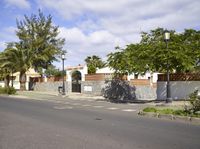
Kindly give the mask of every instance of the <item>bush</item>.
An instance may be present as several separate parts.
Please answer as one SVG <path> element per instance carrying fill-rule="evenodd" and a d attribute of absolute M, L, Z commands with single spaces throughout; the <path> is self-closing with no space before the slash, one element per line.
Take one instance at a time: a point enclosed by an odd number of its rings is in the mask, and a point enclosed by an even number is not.
<path fill-rule="evenodd" d="M 159 112 L 163 114 L 173 114 L 175 110 L 167 108 L 165 109 L 160 109 Z"/>
<path fill-rule="evenodd" d="M 123 102 L 121 103 L 131 102 L 136 99 L 135 90 L 136 90 L 135 87 L 130 86 L 127 81 L 122 80 L 118 79 L 114 79 L 110 81 L 106 81 L 106 87 L 102 89 L 102 95 L 106 98 L 110 100 L 112 102 L 116 102 L 118 103 Z"/>
<path fill-rule="evenodd" d="M 190 112 L 183 110 L 185 109 L 176 109 L 166 108 L 162 109 L 151 107 L 147 107 L 143 109 L 143 112 L 150 112 L 162 114 L 168 114 L 168 115 L 170 114 L 182 116 L 187 116 L 196 117 L 200 118 L 200 113 L 188 113 Z"/>
<path fill-rule="evenodd" d="M 152 112 L 156 113 L 157 111 L 157 109 L 152 107 L 146 107 L 148 108 L 144 108 L 143 111 L 146 112 Z"/>
<path fill-rule="evenodd" d="M 10 94 L 8 95 L 12 94 L 15 94 L 16 92 L 15 88 L 11 87 L 0 87 L 0 94 Z"/>
<path fill-rule="evenodd" d="M 189 100 L 191 107 L 188 109 L 185 110 L 188 111 L 193 114 L 194 114 L 199 111 L 200 111 L 200 96 L 198 96 L 198 90 L 195 90 L 194 92 L 189 95 Z"/>
<path fill-rule="evenodd" d="M 174 115 L 187 116 L 189 114 L 184 110 L 174 110 L 173 113 Z"/>

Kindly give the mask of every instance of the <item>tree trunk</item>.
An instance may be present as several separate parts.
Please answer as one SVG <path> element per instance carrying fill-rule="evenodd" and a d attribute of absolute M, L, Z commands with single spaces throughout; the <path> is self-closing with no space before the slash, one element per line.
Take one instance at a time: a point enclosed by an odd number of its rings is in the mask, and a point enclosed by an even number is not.
<path fill-rule="evenodd" d="M 20 71 L 20 90 L 22 91 L 26 90 L 26 76 L 25 71 Z"/>
<path fill-rule="evenodd" d="M 9 87 L 10 80 L 10 76 L 8 75 L 7 74 L 4 80 L 5 86 L 5 87 Z"/>

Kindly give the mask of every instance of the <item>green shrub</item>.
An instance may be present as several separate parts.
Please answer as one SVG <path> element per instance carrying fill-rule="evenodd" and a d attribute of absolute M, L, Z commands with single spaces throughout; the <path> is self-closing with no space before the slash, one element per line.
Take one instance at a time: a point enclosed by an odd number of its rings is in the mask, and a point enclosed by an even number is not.
<path fill-rule="evenodd" d="M 200 113 L 196 112 L 198 113 L 190 113 L 186 111 L 183 109 L 174 109 L 166 108 L 162 109 L 151 107 L 147 107 L 142 110 L 145 112 L 150 112 L 162 114 L 170 114 L 182 116 L 185 116 L 198 117 L 200 118 Z"/>
<path fill-rule="evenodd" d="M 174 110 L 172 109 L 166 108 L 168 109 L 162 109 L 158 110 L 159 113 L 164 114 L 173 114 Z"/>
<path fill-rule="evenodd" d="M 189 100 L 191 107 L 188 109 L 185 110 L 188 111 L 190 113 L 194 114 L 199 111 L 200 111 L 200 96 L 198 96 L 198 90 L 195 90 L 194 92 L 189 95 Z"/>
<path fill-rule="evenodd" d="M 187 112 L 184 110 L 174 110 L 173 113 L 174 115 L 187 116 Z"/>
<path fill-rule="evenodd" d="M 142 110 L 145 112 L 152 112 L 156 113 L 157 111 L 157 109 L 152 107 L 147 107 Z"/>
<path fill-rule="evenodd" d="M 15 88 L 11 87 L 0 87 L 0 94 L 10 94 L 8 95 L 12 94 L 15 94 L 16 92 Z"/>
<path fill-rule="evenodd" d="M 4 90 L 1 86 L 0 89 L 0 94 L 3 94 Z"/>

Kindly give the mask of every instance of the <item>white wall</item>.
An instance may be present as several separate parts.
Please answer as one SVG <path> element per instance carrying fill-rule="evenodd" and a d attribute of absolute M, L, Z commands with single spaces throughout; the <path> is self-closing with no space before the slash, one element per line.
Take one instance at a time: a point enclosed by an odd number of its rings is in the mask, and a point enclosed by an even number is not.
<path fill-rule="evenodd" d="M 108 67 L 103 67 L 105 68 L 97 69 L 96 73 L 114 73 L 114 70 L 112 68 Z"/>
<path fill-rule="evenodd" d="M 4 81 L 0 81 L 0 87 L 4 87 L 5 85 Z"/>
<path fill-rule="evenodd" d="M 14 81 L 13 79 L 13 87 L 18 90 L 20 89 L 20 86 L 19 77 L 18 75 Z M 26 90 L 29 90 L 29 86 L 30 76 L 27 76 L 27 80 L 25 84 Z M 0 81 L 0 86 L 2 87 L 6 86 L 5 85 L 4 81 Z M 12 86 L 12 80 L 10 80 L 9 85 Z"/>
<path fill-rule="evenodd" d="M 67 81 L 71 81 L 71 71 L 66 71 Z"/>
<path fill-rule="evenodd" d="M 172 99 L 176 100 L 177 99 L 188 99 L 189 96 L 188 95 L 196 90 L 199 90 L 200 92 L 200 81 L 170 81 L 170 85 L 171 95 Z M 166 82 L 162 81 L 158 81 L 157 84 L 157 99 L 161 100 L 165 100 L 166 98 Z"/>
<path fill-rule="evenodd" d="M 140 75 L 139 74 L 138 79 L 149 79 L 151 77 L 151 73 L 148 72 L 144 75 Z M 154 73 L 153 72 L 152 76 L 151 80 L 152 78 L 152 83 L 156 83 L 158 78 L 158 74 L 160 73 Z M 135 78 L 134 74 L 130 74 L 132 75 L 128 75 L 128 79 L 130 82 L 131 79 L 135 79 Z"/>
<path fill-rule="evenodd" d="M 20 85 L 19 81 L 13 81 L 13 87 L 16 89 L 20 89 Z M 5 85 L 4 81 L 0 81 L 0 87 L 5 87 Z M 12 83 L 11 80 L 9 84 L 11 87 Z"/>
<path fill-rule="evenodd" d="M 81 74 L 82 81 L 85 81 L 85 74 L 87 74 L 88 69 L 86 65 L 84 66 L 82 67 L 84 68 L 78 68 L 80 69 L 76 68 L 78 69 L 66 70 L 67 80 L 67 81 L 71 81 L 72 79 L 72 73 L 75 71 L 79 71 Z"/>

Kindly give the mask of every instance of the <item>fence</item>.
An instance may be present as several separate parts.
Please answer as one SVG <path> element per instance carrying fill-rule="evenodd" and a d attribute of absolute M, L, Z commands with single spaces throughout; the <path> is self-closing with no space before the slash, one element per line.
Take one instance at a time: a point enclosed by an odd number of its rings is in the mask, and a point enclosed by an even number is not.
<path fill-rule="evenodd" d="M 114 76 L 114 74 L 112 73 L 103 73 L 99 74 L 86 74 L 85 77 L 85 81 L 101 81 L 110 80 L 115 77 L 116 78 L 122 79 L 123 80 L 127 80 L 127 76 L 125 75 L 121 77 L 122 76 Z"/>
<path fill-rule="evenodd" d="M 32 80 L 30 81 L 35 82 L 54 82 L 63 81 L 63 77 L 57 77 L 51 76 L 53 77 L 47 77 L 45 81 L 45 78 L 41 77 L 37 77 L 31 78 Z M 64 76 L 64 81 L 66 81 L 66 76 Z"/>
<path fill-rule="evenodd" d="M 146 85 L 150 85 L 150 80 L 146 79 L 131 79 L 130 82 L 131 85 L 140 85 L 141 86 Z"/>
<path fill-rule="evenodd" d="M 200 90 L 200 73 L 178 73 L 174 74 L 170 74 L 170 85 L 171 97 L 173 100 L 180 99 L 188 99 L 189 94 L 190 94 L 196 90 Z M 160 74 L 158 75 L 157 90 L 157 99 L 164 100 L 166 99 L 166 84 L 167 78 L 166 74 Z"/>
<path fill-rule="evenodd" d="M 174 74 L 170 74 L 170 81 L 200 81 L 200 73 L 176 73 Z M 167 81 L 167 75 L 165 74 L 158 74 L 158 81 Z"/>
<path fill-rule="evenodd" d="M 62 77 L 57 77 L 51 76 L 53 77 L 47 77 L 47 82 L 54 82 L 59 81 L 63 81 L 63 77 L 61 76 Z M 66 76 L 64 76 L 64 81 L 66 81 Z"/>

